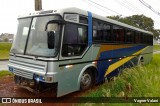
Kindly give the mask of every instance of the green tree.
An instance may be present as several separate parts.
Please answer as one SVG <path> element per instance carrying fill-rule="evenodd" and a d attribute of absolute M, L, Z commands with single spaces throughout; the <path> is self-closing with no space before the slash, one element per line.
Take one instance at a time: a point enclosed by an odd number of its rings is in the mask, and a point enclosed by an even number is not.
<path fill-rule="evenodd" d="M 117 16 L 110 16 L 106 17 L 108 18 L 119 21 L 120 20 L 122 19 L 120 15 L 115 15 Z"/>
<path fill-rule="evenodd" d="M 156 30 L 153 30 L 155 37 L 160 39 L 160 30 L 158 29 L 154 29 Z"/>
<path fill-rule="evenodd" d="M 9 41 L 7 37 L 6 39 L 5 37 L 4 42 L 8 42 Z"/>

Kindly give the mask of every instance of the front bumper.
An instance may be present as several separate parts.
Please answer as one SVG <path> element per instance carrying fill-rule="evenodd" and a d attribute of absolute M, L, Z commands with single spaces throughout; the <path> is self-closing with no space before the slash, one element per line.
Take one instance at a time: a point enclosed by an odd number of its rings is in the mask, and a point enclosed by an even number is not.
<path fill-rule="evenodd" d="M 17 86 L 17 87 L 27 89 L 29 91 L 37 94 L 45 92 L 49 90 L 56 90 L 57 89 L 57 83 L 51 83 L 37 82 L 37 81 L 33 79 L 33 80 L 25 78 L 15 75 L 14 77 L 15 83 Z M 56 92 L 58 91 L 54 91 Z"/>

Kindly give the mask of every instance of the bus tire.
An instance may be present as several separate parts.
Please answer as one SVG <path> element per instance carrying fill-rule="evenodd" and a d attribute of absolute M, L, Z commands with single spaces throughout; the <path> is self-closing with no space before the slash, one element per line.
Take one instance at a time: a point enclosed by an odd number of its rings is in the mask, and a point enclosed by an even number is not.
<path fill-rule="evenodd" d="M 138 64 L 139 65 L 144 65 L 144 58 L 142 57 L 140 57 Z"/>
<path fill-rule="evenodd" d="M 83 90 L 81 91 L 86 90 L 92 87 L 93 86 L 95 81 L 94 74 L 93 74 L 91 69 L 87 69 L 82 75 L 80 82 L 80 90 Z"/>

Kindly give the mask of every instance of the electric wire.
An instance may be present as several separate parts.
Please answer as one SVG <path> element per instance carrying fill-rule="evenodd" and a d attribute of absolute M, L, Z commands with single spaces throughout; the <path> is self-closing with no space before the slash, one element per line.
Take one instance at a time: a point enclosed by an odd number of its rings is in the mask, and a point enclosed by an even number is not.
<path fill-rule="evenodd" d="M 82 1 L 87 2 L 85 3 L 89 4 L 98 9 L 108 14 L 112 15 L 114 14 L 109 13 L 102 9 L 88 2 L 84 0 Z"/>
<path fill-rule="evenodd" d="M 140 9 L 131 3 L 126 0 L 121 0 L 130 6 L 131 7 L 135 9 L 140 13 L 142 14 L 143 13 L 148 15 L 149 14 L 145 12 Z"/>
<path fill-rule="evenodd" d="M 118 0 L 114 0 L 115 2 L 123 7 L 124 7 L 131 11 L 135 13 L 137 13 L 137 11 L 136 10 L 131 8 L 131 7 L 128 6 L 124 3 Z"/>
<path fill-rule="evenodd" d="M 139 0 L 142 4 L 151 10 L 151 11 L 160 16 L 160 13 L 153 8 L 151 8 L 153 7 L 142 0 Z"/>
<path fill-rule="evenodd" d="M 97 5 L 106 9 L 117 14 L 121 15 L 123 15 L 119 13 L 108 8 L 104 6 L 97 3 L 90 0 L 88 0 L 88 1 L 93 3 Z"/>

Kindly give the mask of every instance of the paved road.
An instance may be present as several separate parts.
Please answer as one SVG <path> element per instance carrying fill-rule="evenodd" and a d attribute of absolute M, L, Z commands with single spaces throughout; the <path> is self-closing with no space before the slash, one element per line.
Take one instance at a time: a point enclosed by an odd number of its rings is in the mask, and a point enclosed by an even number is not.
<path fill-rule="evenodd" d="M 154 51 L 153 54 L 157 54 L 160 53 L 160 51 Z"/>
<path fill-rule="evenodd" d="M 8 70 L 8 65 L 7 67 L 8 61 L 0 61 L 0 71 L 3 70 Z"/>

